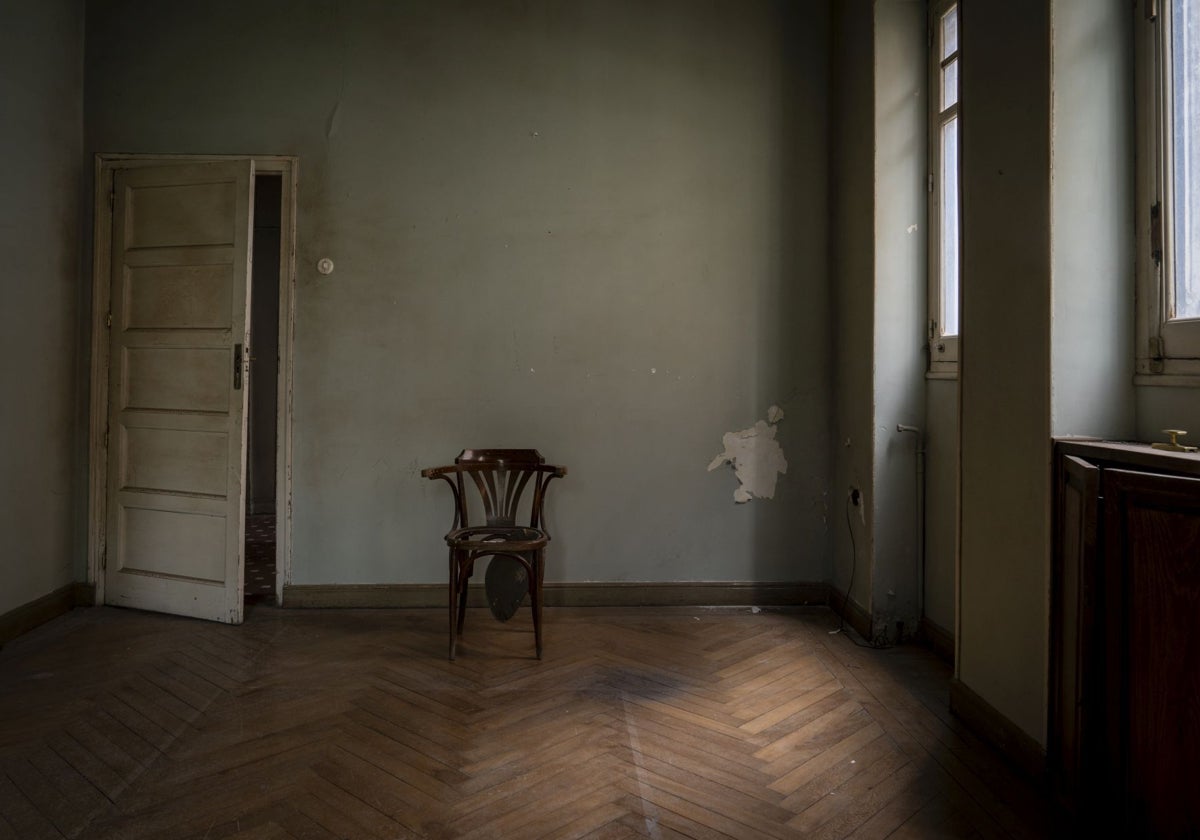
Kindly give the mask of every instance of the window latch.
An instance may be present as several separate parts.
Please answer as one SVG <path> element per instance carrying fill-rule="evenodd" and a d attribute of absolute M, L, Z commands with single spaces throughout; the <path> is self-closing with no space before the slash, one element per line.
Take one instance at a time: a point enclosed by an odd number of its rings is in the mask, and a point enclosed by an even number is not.
<path fill-rule="evenodd" d="M 1152 22 L 1156 21 L 1158 14 L 1158 0 L 1144 0 L 1144 11 L 1146 20 Z"/>

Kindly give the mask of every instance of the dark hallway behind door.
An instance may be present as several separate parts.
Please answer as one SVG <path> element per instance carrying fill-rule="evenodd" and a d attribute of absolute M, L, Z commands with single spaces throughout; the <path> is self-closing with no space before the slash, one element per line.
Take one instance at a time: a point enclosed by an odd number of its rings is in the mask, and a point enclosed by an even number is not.
<path fill-rule="evenodd" d="M 278 394 L 278 340 L 282 180 L 279 175 L 260 175 L 255 177 L 255 195 L 251 319 L 251 337 L 250 408 L 248 434 L 244 585 L 246 602 L 274 603 L 276 593 L 276 493 Z"/>

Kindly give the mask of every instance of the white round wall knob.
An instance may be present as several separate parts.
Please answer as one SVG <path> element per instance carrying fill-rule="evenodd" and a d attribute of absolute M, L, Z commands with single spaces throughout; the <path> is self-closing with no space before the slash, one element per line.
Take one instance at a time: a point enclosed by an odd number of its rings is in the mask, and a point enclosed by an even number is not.
<path fill-rule="evenodd" d="M 329 258 L 321 258 L 317 264 L 317 269 L 320 274 L 324 275 L 328 275 L 332 273 L 334 269 L 334 262 Z"/>

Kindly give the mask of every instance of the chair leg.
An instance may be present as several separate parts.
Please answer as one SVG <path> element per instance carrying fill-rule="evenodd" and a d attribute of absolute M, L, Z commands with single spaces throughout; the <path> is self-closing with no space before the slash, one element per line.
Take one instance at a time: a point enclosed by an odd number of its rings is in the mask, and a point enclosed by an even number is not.
<path fill-rule="evenodd" d="M 542 621 L 542 586 L 544 574 L 544 555 L 542 550 L 538 550 L 534 554 L 535 573 L 530 582 L 531 600 L 535 637 L 536 656 L 541 661 L 543 650 Z"/>
<path fill-rule="evenodd" d="M 459 608 L 457 622 L 457 633 L 459 636 L 463 635 L 465 620 L 465 613 L 467 605 L 468 595 L 468 585 L 473 569 L 473 560 L 471 560 L 469 565 L 459 584 Z"/>
<path fill-rule="evenodd" d="M 449 660 L 453 662 L 456 658 L 456 648 L 457 640 L 456 631 L 457 619 L 456 615 L 458 578 L 457 557 L 455 550 L 450 548 L 449 555 L 449 596 L 448 600 L 449 608 Z"/>

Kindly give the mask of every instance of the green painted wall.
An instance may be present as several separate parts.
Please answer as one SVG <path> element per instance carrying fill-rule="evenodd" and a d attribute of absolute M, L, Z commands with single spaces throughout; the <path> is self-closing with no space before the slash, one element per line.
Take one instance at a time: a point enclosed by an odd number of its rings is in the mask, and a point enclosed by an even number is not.
<path fill-rule="evenodd" d="M 419 468 L 446 462 L 464 446 L 533 446 L 572 471 L 550 496 L 549 523 L 555 535 L 549 580 L 824 580 L 829 572 L 826 497 L 830 466 L 830 308 L 826 261 L 828 4 L 642 2 L 210 2 L 199 16 L 193 6 L 97 0 L 88 4 L 86 152 L 290 154 L 300 158 L 296 308 L 293 583 L 438 582 L 445 576 L 441 534 L 450 520 L 448 493 L 419 479 Z M 787 412 L 778 432 L 789 466 L 774 499 L 734 505 L 732 471 L 705 471 L 726 432 L 752 426 L 774 403 Z M 323 256 L 337 265 L 327 278 L 314 269 Z"/>
<path fill-rule="evenodd" d="M 961 159 L 963 210 L 960 376 L 961 422 L 961 503 L 960 610 L 958 678 L 1002 714 L 1040 742 L 1045 743 L 1045 693 L 1048 647 L 1048 581 L 1050 549 L 1050 330 L 1051 308 L 1050 217 L 1050 10 L 1039 0 L 964 5 L 961 32 L 963 60 L 961 83 L 964 110 Z"/>
<path fill-rule="evenodd" d="M 8 165 L 0 176 L 0 253 L 5 254 L 4 301 L 0 309 L 0 386 L 5 406 L 0 412 L 0 529 L 5 535 L 6 548 L 0 555 L 0 615 L 84 577 L 85 536 L 82 506 L 86 507 L 86 377 L 82 375 L 79 274 L 82 170 L 82 73 L 83 3 L 78 0 L 46 0 L 36 3 L 0 4 L 0 148 Z"/>

